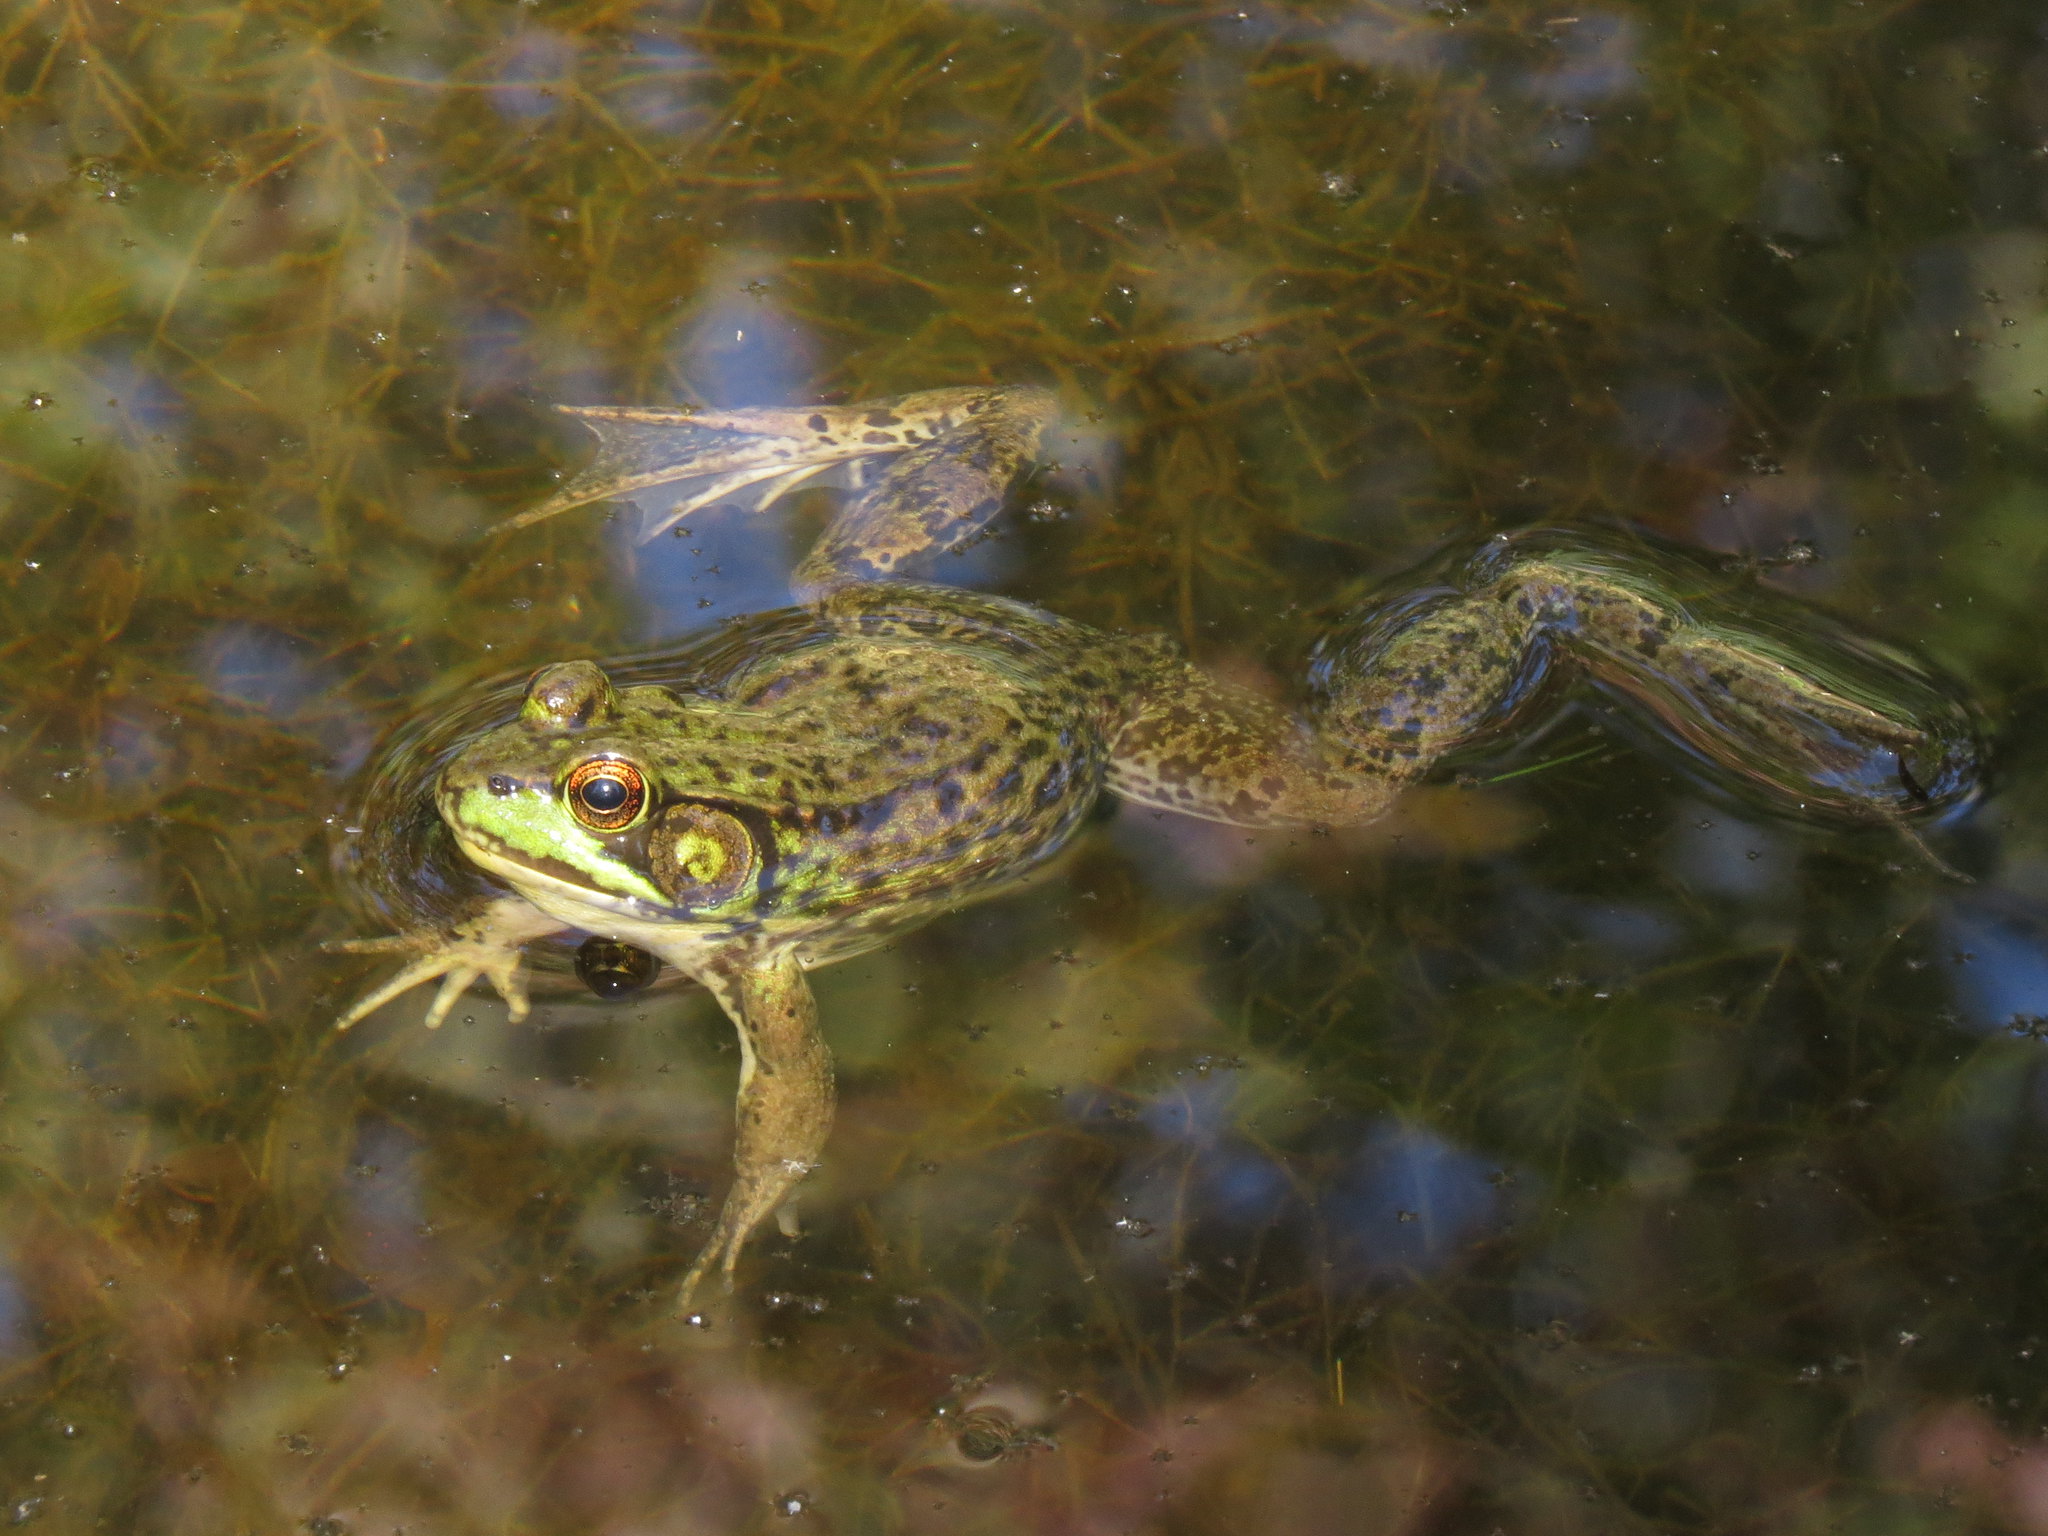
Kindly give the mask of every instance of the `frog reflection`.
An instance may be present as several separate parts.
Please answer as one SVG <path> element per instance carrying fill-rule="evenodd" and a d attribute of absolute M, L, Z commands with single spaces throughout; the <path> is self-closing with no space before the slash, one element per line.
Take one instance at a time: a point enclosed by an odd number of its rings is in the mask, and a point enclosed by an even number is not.
<path fill-rule="evenodd" d="M 570 660 L 535 674 L 516 718 L 469 741 L 440 771 L 433 800 L 462 855 L 499 887 L 452 926 L 362 945 L 413 952 L 403 969 L 345 1013 L 343 1027 L 437 977 L 430 1027 L 481 977 L 524 1016 L 523 944 L 564 930 L 595 936 L 591 976 L 623 993 L 637 979 L 631 949 L 658 957 L 711 990 L 736 1025 L 741 1049 L 734 1179 L 711 1237 L 680 1288 L 684 1304 L 714 1267 L 730 1278 L 749 1233 L 787 1199 L 822 1151 L 833 1112 L 833 1070 L 804 973 L 1014 885 L 1062 849 L 1101 795 L 1245 827 L 1355 824 L 1373 819 L 1446 752 L 1512 720 L 1552 671 L 1570 669 L 1626 702 L 1709 764 L 1808 814 L 1904 822 L 1965 800 L 1980 782 L 1980 737 L 1957 689 L 1920 660 L 1785 598 L 1734 585 L 1691 557 L 1608 535 L 1552 530 L 1491 538 L 1444 564 L 1430 581 L 1358 612 L 1318 647 L 1315 710 L 1302 716 L 1202 673 L 1160 638 L 1105 633 L 1030 606 L 904 578 L 906 564 L 976 536 L 1034 460 L 1056 404 L 1043 389 L 952 388 L 857 406 L 726 411 L 575 407 L 601 443 L 592 466 L 523 522 L 657 485 L 683 483 L 694 491 L 651 528 L 650 538 L 696 508 L 751 489 L 760 506 L 833 467 L 861 461 L 869 477 L 794 573 L 793 592 L 805 615 L 706 693 L 615 684 L 597 662 Z"/>
<path fill-rule="evenodd" d="M 595 996 L 609 1001 L 617 1000 L 647 988 L 657 979 L 660 961 L 644 950 L 617 940 L 594 935 L 585 940 L 576 951 L 574 966 L 577 975 Z"/>

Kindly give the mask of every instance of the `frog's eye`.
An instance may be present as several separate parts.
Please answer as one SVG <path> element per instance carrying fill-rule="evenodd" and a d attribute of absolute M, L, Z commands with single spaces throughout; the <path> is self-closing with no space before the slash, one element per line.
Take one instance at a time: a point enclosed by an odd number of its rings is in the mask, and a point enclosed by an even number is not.
<path fill-rule="evenodd" d="M 710 907 L 720 905 L 740 892 L 759 868 L 759 855 L 745 826 L 734 815 L 703 805 L 684 803 L 671 806 L 661 814 L 648 838 L 651 867 L 656 882 L 679 906 Z"/>
<path fill-rule="evenodd" d="M 563 794 L 572 814 L 581 824 L 599 831 L 616 831 L 634 822 L 647 802 L 644 777 L 634 765 L 608 757 L 584 762 L 572 770 L 564 783 Z"/>

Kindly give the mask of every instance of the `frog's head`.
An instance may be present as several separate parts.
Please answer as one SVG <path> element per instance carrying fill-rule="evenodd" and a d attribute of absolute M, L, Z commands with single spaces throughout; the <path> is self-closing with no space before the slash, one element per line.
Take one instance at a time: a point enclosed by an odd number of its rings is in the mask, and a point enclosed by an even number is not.
<path fill-rule="evenodd" d="M 532 899 L 574 902 L 632 918 L 722 918 L 742 915 L 750 908 L 763 865 L 762 847 L 737 808 L 694 795 L 672 781 L 671 763 L 689 708 L 663 689 L 617 689 L 595 663 L 580 661 L 544 667 L 531 681 L 518 718 L 474 741 L 445 767 L 436 788 L 437 809 L 467 856 Z"/>

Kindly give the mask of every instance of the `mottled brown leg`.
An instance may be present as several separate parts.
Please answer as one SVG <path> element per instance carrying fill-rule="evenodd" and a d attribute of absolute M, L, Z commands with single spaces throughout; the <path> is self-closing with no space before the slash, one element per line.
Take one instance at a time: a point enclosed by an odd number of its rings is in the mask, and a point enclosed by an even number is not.
<path fill-rule="evenodd" d="M 707 963 L 690 956 L 687 968 L 714 993 L 738 1029 L 742 1062 L 736 1114 L 735 1177 L 710 1238 L 681 1283 L 677 1305 L 687 1309 L 701 1280 L 717 1267 L 730 1290 L 738 1257 L 752 1230 L 778 1209 L 815 1164 L 827 1138 L 834 1112 L 834 1077 L 830 1054 L 819 1032 L 814 996 L 792 953 L 770 955 L 735 953 Z"/>
<path fill-rule="evenodd" d="M 1362 760 L 1337 738 L 1318 734 L 1286 710 L 1245 689 L 1218 681 L 1181 659 L 1160 663 L 1112 736 L 1107 789 L 1120 798 L 1209 820 L 1247 827 L 1356 824 L 1384 814 L 1405 778 Z"/>
<path fill-rule="evenodd" d="M 972 386 L 927 391 L 853 405 L 725 410 L 628 406 L 561 406 L 598 436 L 598 450 L 589 463 L 552 497 L 503 525 L 515 529 L 589 503 L 672 485 L 671 499 L 646 516 L 640 537 L 650 541 L 701 507 L 735 501 L 761 511 L 805 482 L 840 466 L 895 459 L 838 517 L 797 575 L 805 594 L 893 572 L 900 560 L 924 550 L 942 550 L 973 534 L 993 515 L 1014 478 L 1036 458 L 1040 433 L 1055 409 L 1052 397 L 1041 389 Z"/>
<path fill-rule="evenodd" d="M 1547 652 L 1538 642 L 1540 625 L 1496 598 L 1439 591 L 1401 600 L 1355 626 L 1348 639 L 1327 649 L 1317 663 L 1325 697 L 1314 724 L 1248 691 L 1213 680 L 1182 660 L 1167 660 L 1135 691 L 1131 710 L 1113 738 L 1108 788 L 1121 797 L 1207 819 L 1242 826 L 1343 825 L 1371 821 L 1386 811 L 1399 791 L 1450 749 L 1471 740 L 1511 712 L 1540 674 Z"/>
<path fill-rule="evenodd" d="M 945 431 L 894 457 L 870 489 L 840 512 L 796 571 L 792 585 L 800 601 L 815 602 L 837 587 L 892 578 L 914 557 L 944 552 L 975 536 L 999 512 L 1013 484 L 1037 462 L 1043 432 L 1058 410 L 1055 396 L 1033 386 L 982 391 Z M 888 431 L 896 412 L 879 407 L 875 419 Z"/>
<path fill-rule="evenodd" d="M 1500 571 L 1484 592 L 1530 616 L 1604 688 L 1644 710 L 1667 733 L 1719 768 L 1803 812 L 1891 820 L 1958 802 L 1981 786 L 1985 750 L 1964 690 L 1920 658 L 1751 581 L 1715 570 L 1690 553 L 1626 544 L 1612 537 L 1542 533 L 1496 543 L 1473 562 L 1475 572 Z"/>
<path fill-rule="evenodd" d="M 1114 736 L 1109 788 L 1127 798 L 1237 825 L 1338 824 L 1370 820 L 1447 752 L 1503 726 L 1538 692 L 1554 661 L 1570 660 L 1717 767 L 1802 809 L 1863 818 L 1895 818 L 1963 799 L 1982 781 L 1982 744 L 1960 690 L 1916 658 L 1777 594 L 1733 584 L 1693 558 L 1600 535 L 1557 532 L 1491 540 L 1441 582 L 1368 612 L 1322 650 L 1316 669 L 1324 700 L 1312 725 L 1248 694 L 1205 679 L 1181 662 L 1163 662 L 1138 686 Z"/>

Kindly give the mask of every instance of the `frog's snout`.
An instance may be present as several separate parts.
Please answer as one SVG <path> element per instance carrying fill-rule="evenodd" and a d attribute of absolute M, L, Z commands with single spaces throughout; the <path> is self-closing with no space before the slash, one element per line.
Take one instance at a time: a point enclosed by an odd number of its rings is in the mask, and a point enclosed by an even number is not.
<path fill-rule="evenodd" d="M 435 802 L 444 818 L 454 818 L 462 805 L 473 799 L 503 800 L 516 796 L 529 787 L 527 780 L 521 776 L 505 772 L 502 768 L 488 769 L 482 764 L 470 761 L 466 755 L 446 764 L 435 783 Z"/>

